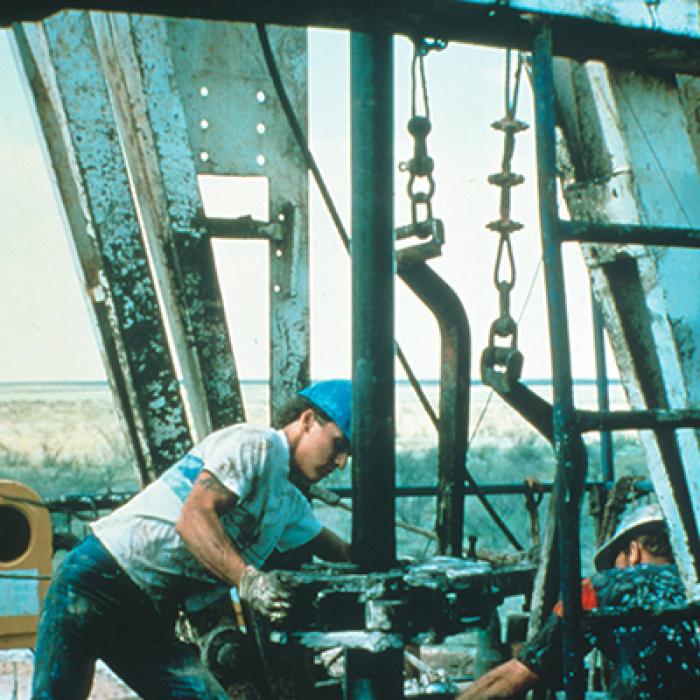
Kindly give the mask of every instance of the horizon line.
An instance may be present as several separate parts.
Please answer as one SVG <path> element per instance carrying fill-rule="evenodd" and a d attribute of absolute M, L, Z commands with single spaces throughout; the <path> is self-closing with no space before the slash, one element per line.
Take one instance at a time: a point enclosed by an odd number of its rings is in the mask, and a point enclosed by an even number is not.
<path fill-rule="evenodd" d="M 20 380 L 0 380 L 0 387 L 41 385 L 58 386 L 63 385 L 100 386 L 109 387 L 108 380 L 82 380 L 78 379 L 60 380 L 44 380 L 22 379 Z M 544 385 L 552 384 L 552 378 L 534 377 L 521 379 L 523 384 Z M 239 384 L 268 384 L 270 380 L 266 378 L 238 379 Z M 597 378 L 581 377 L 572 379 L 574 384 L 597 385 Z M 417 382 L 428 384 L 439 385 L 440 378 L 421 378 Z M 406 378 L 397 378 L 394 383 L 410 385 L 412 383 Z M 480 386 L 486 386 L 481 379 L 472 378 L 470 384 Z M 621 378 L 607 378 L 607 384 L 621 384 Z M 312 379 L 312 381 L 323 381 L 337 377 L 323 377 Z"/>

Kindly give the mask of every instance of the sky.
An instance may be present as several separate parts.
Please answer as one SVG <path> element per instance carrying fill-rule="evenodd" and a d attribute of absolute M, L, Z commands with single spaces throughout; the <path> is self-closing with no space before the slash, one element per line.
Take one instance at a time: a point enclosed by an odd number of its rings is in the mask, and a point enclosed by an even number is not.
<path fill-rule="evenodd" d="M 6 329 L 0 348 L 0 381 L 104 380 L 105 375 L 75 269 L 62 212 L 44 156 L 39 127 L 13 52 L 11 32 L 0 29 L 0 192 L 2 251 L 0 258 L 0 323 Z M 487 183 L 487 175 L 500 170 L 503 136 L 489 125 L 503 116 L 504 51 L 452 44 L 442 52 L 430 54 L 426 62 L 432 126 L 427 146 L 435 162 L 434 215 L 445 222 L 446 240 L 442 256 L 430 265 L 454 287 L 465 307 L 472 331 L 472 377 L 478 378 L 479 357 L 488 340 L 489 327 L 498 315 L 498 298 L 492 279 L 498 237 L 485 224 L 498 217 L 498 189 Z M 520 320 L 518 344 L 525 357 L 523 376 L 538 379 L 551 375 L 537 213 L 532 99 L 527 80 L 523 81 L 518 116 L 532 127 L 518 137 L 513 167 L 527 178 L 525 184 L 513 190 L 512 216 L 525 226 L 512 236 L 517 272 L 511 312 Z M 346 227 L 350 230 L 350 187 L 349 42 L 347 32 L 313 29 L 309 33 L 309 135 L 311 147 Z M 312 377 L 351 376 L 350 263 L 312 181 L 310 191 Z M 244 380 L 268 377 L 268 360 L 266 243 L 229 242 L 216 246 L 217 263 L 239 374 Z M 428 379 L 439 376 L 439 337 L 435 320 L 400 280 L 396 283 L 395 334 L 417 376 Z M 564 248 L 574 377 L 595 376 L 587 275 L 578 249 L 570 245 Z M 412 158 L 412 148 L 405 126 L 409 117 L 411 43 L 401 37 L 395 40 L 395 158 L 397 163 Z M 398 227 L 409 222 L 410 208 L 406 190 L 406 175 L 397 169 L 395 179 L 395 222 Z"/>

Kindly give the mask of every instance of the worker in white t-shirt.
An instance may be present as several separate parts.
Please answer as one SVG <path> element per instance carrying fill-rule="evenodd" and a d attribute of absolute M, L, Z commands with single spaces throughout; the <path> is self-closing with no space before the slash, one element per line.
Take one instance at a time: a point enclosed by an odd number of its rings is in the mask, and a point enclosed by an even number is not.
<path fill-rule="evenodd" d="M 273 551 L 284 552 L 304 546 L 312 553 L 328 561 L 349 561 L 350 546 L 316 519 L 303 490 L 348 463 L 351 445 L 351 383 L 346 380 L 328 380 L 307 386 L 285 409 L 281 430 L 242 423 L 214 432 L 125 505 L 93 524 L 91 534 L 66 557 L 52 583 L 41 614 L 33 683 L 33 700 L 88 698 L 96 659 L 101 659 L 145 700 L 173 698 L 228 699 L 228 695 L 191 649 L 174 636 L 174 621 L 179 609 L 195 612 L 226 596 L 234 585 L 241 599 L 258 612 L 274 620 L 283 618 L 291 605 L 289 593 L 275 573 L 260 570 Z"/>

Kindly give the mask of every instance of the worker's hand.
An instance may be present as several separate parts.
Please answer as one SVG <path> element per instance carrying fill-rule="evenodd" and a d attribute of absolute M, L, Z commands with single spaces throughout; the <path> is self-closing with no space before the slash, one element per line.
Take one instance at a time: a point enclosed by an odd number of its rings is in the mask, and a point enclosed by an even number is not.
<path fill-rule="evenodd" d="M 280 621 L 286 617 L 291 607 L 291 592 L 285 585 L 276 571 L 267 573 L 259 571 L 252 566 L 247 566 L 238 587 L 241 600 L 245 601 L 257 612 L 267 617 L 273 621 Z"/>

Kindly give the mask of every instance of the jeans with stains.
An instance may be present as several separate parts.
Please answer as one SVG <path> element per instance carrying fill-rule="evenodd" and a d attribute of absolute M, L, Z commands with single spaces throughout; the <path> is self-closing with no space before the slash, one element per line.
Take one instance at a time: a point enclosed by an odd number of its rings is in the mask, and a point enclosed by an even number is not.
<path fill-rule="evenodd" d="M 42 609 L 36 650 L 32 694 L 33 700 L 80 700 L 89 697 L 96 659 L 101 659 L 144 700 L 157 700 L 195 698 L 199 700 L 228 700 L 228 695 L 214 677 L 201 663 L 196 649 L 177 640 L 174 633 L 174 616 L 157 611 L 150 600 L 130 579 L 94 535 L 90 535 L 66 557 L 53 580 Z"/>

